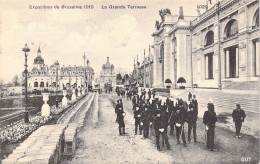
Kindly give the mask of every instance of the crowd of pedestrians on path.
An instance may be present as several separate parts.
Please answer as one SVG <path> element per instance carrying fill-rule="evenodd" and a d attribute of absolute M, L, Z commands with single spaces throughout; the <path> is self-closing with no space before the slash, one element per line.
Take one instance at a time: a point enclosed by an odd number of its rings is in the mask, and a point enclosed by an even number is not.
<path fill-rule="evenodd" d="M 125 114 L 122 99 L 127 95 L 127 100 L 132 101 L 132 108 L 135 121 L 135 135 L 143 135 L 143 139 L 149 138 L 149 131 L 153 130 L 156 138 L 156 142 L 157 150 L 160 151 L 162 146 L 171 149 L 170 146 L 168 132 L 169 127 L 169 134 L 172 135 L 174 134 L 174 128 L 177 140 L 177 144 L 183 144 L 186 148 L 187 142 L 191 144 L 191 134 L 195 144 L 197 141 L 197 134 L 196 134 L 198 114 L 198 102 L 195 95 L 192 95 L 189 91 L 188 96 L 188 102 L 184 101 L 181 97 L 176 99 L 170 98 L 170 96 L 167 97 L 166 101 L 162 101 L 162 99 L 159 99 L 159 95 L 153 90 L 148 89 L 147 93 L 145 89 L 141 89 L 141 93 L 138 95 L 138 90 L 135 88 L 131 90 L 127 90 L 127 92 L 121 91 L 117 92 L 120 97 L 115 107 L 115 113 L 117 114 L 116 121 L 119 125 L 119 135 L 125 135 L 125 127 L 124 118 Z M 209 150 L 214 151 L 215 125 L 217 121 L 217 117 L 212 99 L 210 99 L 207 105 L 207 109 L 204 113 L 203 118 L 203 123 L 205 126 L 205 138 L 206 146 Z M 239 104 L 237 104 L 235 109 L 232 114 L 233 120 L 235 122 L 236 132 L 236 138 L 241 138 L 240 132 L 242 125 L 246 116 L 244 110 L 241 109 Z M 185 129 L 185 124 L 189 125 L 188 126 L 188 133 L 187 140 L 186 142 Z M 161 144 L 159 143 L 161 138 Z"/>

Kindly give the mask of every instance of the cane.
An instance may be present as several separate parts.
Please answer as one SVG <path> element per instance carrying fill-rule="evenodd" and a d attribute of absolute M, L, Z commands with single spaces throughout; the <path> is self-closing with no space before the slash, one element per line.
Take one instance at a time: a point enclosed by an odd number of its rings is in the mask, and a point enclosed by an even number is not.
<path fill-rule="evenodd" d="M 182 137 L 182 134 L 184 130 L 184 123 L 181 128 L 181 132 L 180 137 Z"/>
<path fill-rule="evenodd" d="M 206 124 L 205 127 L 205 145 L 207 145 L 207 135 Z"/>

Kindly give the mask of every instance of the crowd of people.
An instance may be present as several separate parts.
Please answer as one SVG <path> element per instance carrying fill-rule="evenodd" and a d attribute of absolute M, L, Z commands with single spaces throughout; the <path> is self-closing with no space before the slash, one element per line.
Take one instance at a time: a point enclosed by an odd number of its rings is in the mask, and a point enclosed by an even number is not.
<path fill-rule="evenodd" d="M 168 132 L 168 128 L 170 128 L 169 133 L 172 136 L 175 128 L 175 132 L 177 140 L 177 144 L 180 144 L 180 137 L 185 148 L 187 145 L 185 134 L 185 124 L 189 125 L 188 126 L 188 135 L 187 139 L 188 143 L 191 143 L 191 135 L 193 135 L 193 141 L 197 143 L 197 136 L 196 132 L 198 115 L 198 102 L 195 95 L 193 95 L 189 92 L 187 102 L 182 99 L 183 98 L 173 99 L 169 96 L 167 97 L 166 101 L 162 101 L 159 97 L 154 90 L 150 90 L 146 93 L 145 89 L 142 89 L 140 96 L 137 90 L 132 90 L 131 95 L 127 100 L 132 101 L 133 111 L 135 122 L 135 135 L 140 134 L 145 139 L 149 137 L 149 130 L 154 129 L 156 140 L 157 150 L 160 151 L 162 146 L 170 150 L 170 146 Z M 203 119 L 203 123 L 205 126 L 205 132 L 206 146 L 209 150 L 214 151 L 215 125 L 217 121 L 217 116 L 215 112 L 214 105 L 211 99 L 210 99 L 207 105 L 208 110 L 204 112 Z M 118 99 L 115 108 L 115 112 L 117 115 L 116 121 L 119 125 L 119 135 L 125 135 L 125 127 L 124 118 L 125 114 L 122 99 Z M 245 117 L 246 117 L 245 112 L 241 109 L 239 104 L 237 104 L 237 108 L 233 111 L 232 116 L 235 123 L 236 129 L 236 137 L 240 139 L 240 130 Z M 161 145 L 160 142 L 160 137 L 161 139 Z"/>

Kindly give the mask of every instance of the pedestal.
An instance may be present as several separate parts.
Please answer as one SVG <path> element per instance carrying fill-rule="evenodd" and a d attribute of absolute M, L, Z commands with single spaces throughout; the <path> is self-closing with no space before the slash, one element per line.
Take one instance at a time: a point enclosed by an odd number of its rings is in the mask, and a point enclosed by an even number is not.
<path fill-rule="evenodd" d="M 44 104 L 42 106 L 41 111 L 41 115 L 46 117 L 50 116 L 50 107 L 47 103 L 47 102 L 49 99 L 49 93 L 42 93 L 43 97 Z"/>
<path fill-rule="evenodd" d="M 81 95 L 81 88 L 79 88 L 78 95 L 79 98 Z"/>
<path fill-rule="evenodd" d="M 62 99 L 62 106 L 67 106 L 67 100 L 66 93 L 67 95 L 66 90 L 63 90 L 63 95 L 64 97 Z"/>
<path fill-rule="evenodd" d="M 71 99 L 72 101 L 76 100 L 75 89 L 72 90 L 73 93 Z"/>

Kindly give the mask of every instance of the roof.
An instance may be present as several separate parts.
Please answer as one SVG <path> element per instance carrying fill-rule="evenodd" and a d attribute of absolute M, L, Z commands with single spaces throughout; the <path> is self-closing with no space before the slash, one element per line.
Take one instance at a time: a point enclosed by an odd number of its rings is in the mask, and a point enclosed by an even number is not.
<path fill-rule="evenodd" d="M 41 56 L 37 56 L 34 60 L 34 64 L 44 64 L 44 60 Z"/>
<path fill-rule="evenodd" d="M 31 71 L 31 73 L 38 72 L 40 71 L 35 67 L 33 67 Z"/>
<path fill-rule="evenodd" d="M 86 67 L 86 71 L 91 72 L 89 73 L 94 73 L 94 71 L 92 67 L 88 66 Z"/>
<path fill-rule="evenodd" d="M 107 58 L 107 62 L 105 64 L 104 63 L 102 67 L 103 71 L 105 69 L 114 69 L 114 65 L 110 63 L 109 58 L 108 56 Z"/>

